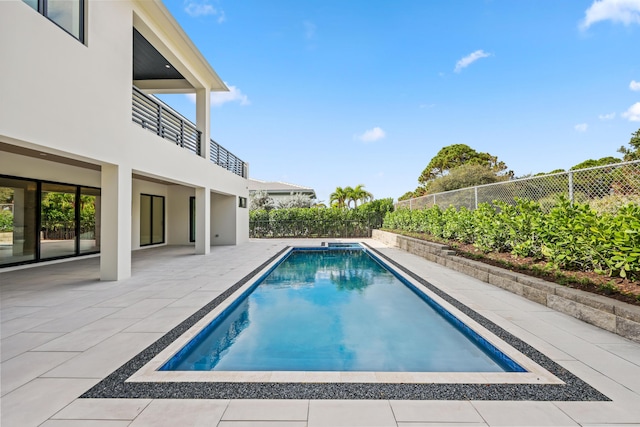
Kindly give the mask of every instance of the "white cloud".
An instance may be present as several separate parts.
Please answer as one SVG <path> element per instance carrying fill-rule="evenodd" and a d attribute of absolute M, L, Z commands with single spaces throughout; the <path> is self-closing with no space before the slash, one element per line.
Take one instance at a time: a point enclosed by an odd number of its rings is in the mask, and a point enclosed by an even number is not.
<path fill-rule="evenodd" d="M 613 113 L 603 114 L 602 114 L 597 117 L 601 120 L 611 120 L 615 118 L 616 114 L 615 112 L 611 112 Z"/>
<path fill-rule="evenodd" d="M 366 131 L 362 134 L 357 136 L 357 140 L 358 139 L 364 142 L 372 142 L 385 138 L 386 134 L 380 127 L 374 127 L 374 128 Z"/>
<path fill-rule="evenodd" d="M 241 106 L 250 105 L 251 103 L 247 96 L 239 89 L 235 86 L 230 85 L 225 82 L 225 85 L 229 88 L 229 92 L 211 92 L 210 103 L 211 101 L 211 106 L 220 106 L 226 103 L 233 102 L 238 102 Z M 193 102 L 195 102 L 196 98 L 195 94 L 187 94 L 187 97 Z"/>
<path fill-rule="evenodd" d="M 477 50 L 472 53 L 461 59 L 457 62 L 455 67 L 454 72 L 459 73 L 463 69 L 467 67 L 474 62 L 482 58 L 491 56 L 491 54 L 487 53 L 482 50 Z"/>
<path fill-rule="evenodd" d="M 632 80 L 629 85 L 629 88 L 633 91 L 640 91 L 640 82 L 638 82 L 634 80 Z"/>
<path fill-rule="evenodd" d="M 585 30 L 595 23 L 609 20 L 615 22 L 619 22 L 625 25 L 640 24 L 640 0 L 596 0 L 585 12 L 585 16 L 580 25 L 581 30 Z"/>
<path fill-rule="evenodd" d="M 580 124 L 578 124 L 574 126 L 574 129 L 578 132 L 586 132 L 587 128 L 588 128 L 588 124 L 584 123 Z"/>
<path fill-rule="evenodd" d="M 219 106 L 226 103 L 231 102 L 237 102 L 241 105 L 250 105 L 250 102 L 247 96 L 240 89 L 235 86 L 230 85 L 226 84 L 229 89 L 229 92 L 211 92 L 211 106 Z"/>
<path fill-rule="evenodd" d="M 226 19 L 224 11 L 220 10 L 215 7 L 207 0 L 185 0 L 184 5 L 185 5 L 184 9 L 186 13 L 192 17 L 209 16 L 209 15 L 218 17 L 218 22 L 221 23 Z"/>
<path fill-rule="evenodd" d="M 305 36 L 307 39 L 311 39 L 315 38 L 317 26 L 313 23 L 310 21 L 304 21 L 303 23 L 305 31 Z"/>
<path fill-rule="evenodd" d="M 626 112 L 622 113 L 622 116 L 630 121 L 636 122 L 640 122 L 640 102 L 636 102 L 638 103 L 633 104 Z"/>

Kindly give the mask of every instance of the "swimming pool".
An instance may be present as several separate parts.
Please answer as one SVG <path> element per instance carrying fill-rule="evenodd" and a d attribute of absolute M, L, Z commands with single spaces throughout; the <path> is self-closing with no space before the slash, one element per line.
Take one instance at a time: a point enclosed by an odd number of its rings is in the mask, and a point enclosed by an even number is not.
<path fill-rule="evenodd" d="M 526 372 L 522 367 L 436 302 L 361 246 L 352 244 L 321 248 L 294 248 L 191 339 L 161 367 L 160 371 L 327 371 L 356 372 Z"/>

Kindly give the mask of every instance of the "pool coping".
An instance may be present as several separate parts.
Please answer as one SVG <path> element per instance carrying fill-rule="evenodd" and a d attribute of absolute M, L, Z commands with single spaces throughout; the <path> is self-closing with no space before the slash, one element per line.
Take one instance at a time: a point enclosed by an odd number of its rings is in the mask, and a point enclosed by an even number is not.
<path fill-rule="evenodd" d="M 473 383 L 365 382 L 316 382 L 303 379 L 303 382 L 254 382 L 148 381 L 136 382 L 128 381 L 134 374 L 201 319 L 245 285 L 290 248 L 285 247 L 246 276 L 119 368 L 81 396 L 81 398 L 138 398 L 209 399 L 396 399 L 419 400 L 504 400 L 565 401 L 606 401 L 610 399 L 535 349 L 490 321 L 374 248 L 364 244 L 371 252 L 425 287 L 561 380 L 565 384 L 537 384 L 487 383 L 480 381 Z"/>
<path fill-rule="evenodd" d="M 330 244 L 319 247 L 291 247 L 240 287 L 234 293 L 199 320 L 181 336 L 158 353 L 155 357 L 129 378 L 127 382 L 282 382 L 337 383 L 457 383 L 476 384 L 507 383 L 532 384 L 559 384 L 563 382 L 500 339 L 415 280 L 396 271 L 390 273 L 423 300 L 427 300 L 432 308 L 455 324 L 455 328 L 472 335 L 483 346 L 498 359 L 505 358 L 510 365 L 526 371 L 487 372 L 463 371 L 440 372 L 370 371 L 260 371 L 176 370 L 163 368 L 217 318 L 234 309 L 237 303 L 245 298 L 279 265 L 287 259 L 292 252 L 317 251 L 344 251 L 347 244 L 334 245 Z M 389 266 L 369 250 L 368 254 L 374 262 L 389 270 Z M 346 250 L 366 250 L 364 246 L 358 243 L 356 247 L 351 244 Z"/>

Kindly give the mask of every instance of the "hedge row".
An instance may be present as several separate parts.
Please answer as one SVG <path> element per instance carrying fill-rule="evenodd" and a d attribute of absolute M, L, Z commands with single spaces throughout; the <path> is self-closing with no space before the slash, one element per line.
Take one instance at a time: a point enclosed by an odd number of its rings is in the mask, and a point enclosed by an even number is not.
<path fill-rule="evenodd" d="M 382 199 L 364 204 L 354 209 L 338 208 L 294 208 L 250 211 L 250 237 L 262 238 L 267 237 L 369 237 L 372 228 L 381 228 L 385 214 L 393 210 L 393 203 L 391 199 Z"/>
<path fill-rule="evenodd" d="M 640 205 L 628 204 L 620 208 L 614 213 L 598 213 L 587 204 L 571 203 L 565 198 L 560 198 L 548 212 L 543 211 L 539 203 L 521 199 L 515 199 L 515 205 L 499 202 L 480 204 L 476 210 L 450 208 L 443 210 L 437 206 L 423 210 L 400 209 L 385 216 L 383 228 L 425 233 L 441 238 L 471 244 L 483 252 L 509 252 L 517 256 L 528 257 L 546 261 L 558 268 L 568 270 L 593 271 L 635 280 L 640 279 Z"/>

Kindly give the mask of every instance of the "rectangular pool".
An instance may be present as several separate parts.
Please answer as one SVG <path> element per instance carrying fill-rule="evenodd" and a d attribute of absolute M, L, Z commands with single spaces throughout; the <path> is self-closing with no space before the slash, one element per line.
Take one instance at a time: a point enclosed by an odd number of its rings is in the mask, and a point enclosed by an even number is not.
<path fill-rule="evenodd" d="M 431 298 L 362 247 L 339 247 L 297 248 L 275 264 L 226 308 L 200 330 L 167 361 L 163 362 L 160 371 L 254 371 L 429 372 L 526 372 L 523 368 Z"/>

